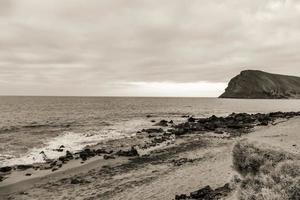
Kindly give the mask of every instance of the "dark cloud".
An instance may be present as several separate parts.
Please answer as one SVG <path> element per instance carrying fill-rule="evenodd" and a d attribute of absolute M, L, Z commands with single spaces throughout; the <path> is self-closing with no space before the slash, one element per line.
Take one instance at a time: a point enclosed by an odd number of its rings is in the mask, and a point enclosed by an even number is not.
<path fill-rule="evenodd" d="M 300 75 L 299 65 L 300 25 L 300 2 L 293 0 L 255 0 L 251 1 L 241 0 L 222 0 L 204 1 L 192 0 L 188 1 L 174 0 L 155 1 L 151 0 L 122 0 L 118 1 L 104 0 L 92 0 L 88 1 L 78 0 L 20 0 L 16 1 L 2 0 L 0 6 L 0 28 L 5 31 L 0 31 L 0 68 L 1 94 L 43 94 L 58 95 L 62 94 L 73 95 L 135 95 L 134 82 L 152 83 L 165 82 L 177 84 L 186 83 L 195 83 L 200 81 L 213 82 L 226 82 L 241 70 L 250 68 L 285 74 Z M 219 89 L 214 93 L 218 96 Z"/>

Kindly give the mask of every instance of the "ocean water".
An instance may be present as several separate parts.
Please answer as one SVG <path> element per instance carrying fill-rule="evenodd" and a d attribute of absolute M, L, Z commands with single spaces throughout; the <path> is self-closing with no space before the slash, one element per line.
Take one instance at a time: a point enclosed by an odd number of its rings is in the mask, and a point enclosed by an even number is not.
<path fill-rule="evenodd" d="M 40 151 L 44 151 L 49 158 L 59 157 L 62 153 L 52 150 L 58 148 L 63 144 L 69 151 L 77 151 L 88 145 L 96 144 L 100 141 L 124 137 L 133 136 L 138 130 L 152 126 L 151 119 L 171 119 L 179 121 L 183 120 L 182 115 L 192 115 L 198 117 L 206 117 L 212 115 L 226 115 L 233 112 L 263 113 L 275 111 L 300 111 L 300 100 L 248 100 L 228 99 L 206 98 L 144 98 L 122 97 L 0 97 L 0 166 L 39 162 L 43 161 Z M 147 118 L 147 115 L 152 115 L 152 118 Z"/>

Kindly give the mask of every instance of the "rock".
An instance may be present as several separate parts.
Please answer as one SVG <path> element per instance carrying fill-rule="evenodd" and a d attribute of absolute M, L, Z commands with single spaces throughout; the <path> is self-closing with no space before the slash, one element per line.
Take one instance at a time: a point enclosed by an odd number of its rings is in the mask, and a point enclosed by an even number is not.
<path fill-rule="evenodd" d="M 5 172 L 3 173 L 10 172 L 12 169 L 12 167 L 6 166 L 7 167 L 2 167 L 0 168 L 0 172 Z"/>
<path fill-rule="evenodd" d="M 79 157 L 84 161 L 86 161 L 88 158 L 93 157 L 96 155 L 96 151 L 92 151 L 92 150 L 88 148 L 86 149 L 82 150 L 84 151 L 79 152 Z"/>
<path fill-rule="evenodd" d="M 155 126 L 161 126 L 165 127 L 168 126 L 168 122 L 165 120 L 161 120 L 161 121 L 155 124 Z"/>
<path fill-rule="evenodd" d="M 171 120 L 167 123 L 171 124 L 174 124 L 173 120 Z"/>
<path fill-rule="evenodd" d="M 157 122 L 155 120 L 151 120 L 152 124 L 153 123 Z"/>
<path fill-rule="evenodd" d="M 194 162 L 194 160 L 186 158 L 181 158 L 177 160 L 172 160 L 172 161 L 175 167 L 176 166 L 180 166 L 188 162 L 190 163 Z"/>
<path fill-rule="evenodd" d="M 188 196 L 185 194 L 180 194 L 182 195 L 177 195 L 175 196 L 175 200 L 184 200 L 188 199 Z"/>
<path fill-rule="evenodd" d="M 80 184 L 84 182 L 83 180 L 76 178 L 72 178 L 70 183 L 73 184 Z"/>
<path fill-rule="evenodd" d="M 189 117 L 188 120 L 188 122 L 196 122 L 196 119 L 192 117 Z"/>
<path fill-rule="evenodd" d="M 95 152 L 97 155 L 106 154 L 112 154 L 113 152 L 113 150 L 108 150 L 101 148 L 103 149 L 99 149 L 95 150 Z"/>
<path fill-rule="evenodd" d="M 66 151 L 66 156 L 65 157 L 69 160 L 73 159 L 74 158 L 72 153 L 70 151 Z"/>
<path fill-rule="evenodd" d="M 74 159 L 74 158 L 73 154 L 69 151 L 66 151 L 66 155 L 65 156 L 61 156 L 57 159 L 63 163 L 65 163 L 73 159 Z"/>
<path fill-rule="evenodd" d="M 58 170 L 58 167 L 54 167 L 54 169 L 53 167 L 51 171 L 53 172 Z"/>
<path fill-rule="evenodd" d="M 145 132 L 149 134 L 150 133 L 162 133 L 165 131 L 161 128 L 151 128 L 149 129 L 143 129 L 142 132 Z"/>
<path fill-rule="evenodd" d="M 72 178 L 70 183 L 73 184 L 80 184 L 89 183 L 91 182 L 80 178 Z"/>
<path fill-rule="evenodd" d="M 102 157 L 106 160 L 111 159 L 115 159 L 115 157 L 111 155 L 105 155 Z"/>
<path fill-rule="evenodd" d="M 20 170 L 26 170 L 34 167 L 32 166 L 34 165 L 29 165 L 31 164 L 27 165 L 17 165 L 17 169 Z"/>
<path fill-rule="evenodd" d="M 138 151 L 134 148 L 136 147 L 131 147 L 131 149 L 126 151 L 127 150 L 121 150 L 116 153 L 118 156 L 123 156 L 130 157 L 139 156 L 139 155 Z"/>
<path fill-rule="evenodd" d="M 205 199 L 209 198 L 211 194 L 213 191 L 210 186 L 207 186 L 197 191 L 190 193 L 190 197 L 192 198 L 199 199 Z"/>
<path fill-rule="evenodd" d="M 199 200 L 217 200 L 227 196 L 232 190 L 229 185 L 228 183 L 223 186 L 215 189 L 214 191 L 209 185 L 194 192 L 191 192 L 189 196 L 185 194 L 177 195 L 175 197 L 176 200 L 192 199 Z"/>
<path fill-rule="evenodd" d="M 148 118 L 152 117 L 152 115 L 146 115 L 147 119 Z"/>
<path fill-rule="evenodd" d="M 33 174 L 29 173 L 26 173 L 25 176 L 31 176 Z"/>

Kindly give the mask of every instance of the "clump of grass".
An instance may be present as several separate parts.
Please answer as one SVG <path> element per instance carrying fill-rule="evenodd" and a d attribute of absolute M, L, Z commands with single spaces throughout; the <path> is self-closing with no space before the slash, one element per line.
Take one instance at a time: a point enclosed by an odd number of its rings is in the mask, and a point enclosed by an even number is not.
<path fill-rule="evenodd" d="M 276 150 L 255 145 L 246 141 L 241 141 L 234 146 L 233 153 L 233 160 L 234 168 L 243 176 L 240 186 L 240 199 L 243 200 L 300 200 L 300 162 L 299 158 L 292 154 Z"/>

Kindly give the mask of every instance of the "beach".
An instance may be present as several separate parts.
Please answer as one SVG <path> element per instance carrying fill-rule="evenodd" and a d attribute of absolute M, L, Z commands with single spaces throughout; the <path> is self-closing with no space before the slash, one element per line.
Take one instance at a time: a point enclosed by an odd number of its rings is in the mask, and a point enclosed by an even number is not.
<path fill-rule="evenodd" d="M 175 139 L 170 137 L 163 141 L 157 142 L 156 146 L 149 145 L 146 149 L 137 149 L 139 156 L 134 155 L 132 147 L 145 142 L 149 137 L 148 132 L 143 136 L 110 141 L 110 144 L 98 144 L 92 148 L 114 147 L 114 152 L 123 152 L 123 154 L 105 154 L 89 158 L 83 163 L 81 159 L 70 160 L 57 170 L 37 170 L 31 169 L 14 171 L 5 180 L 0 183 L 0 194 L 3 199 L 174 199 L 176 195 L 187 194 L 209 185 L 212 189 L 221 187 L 228 183 L 232 185 L 234 177 L 239 175 L 233 168 L 232 157 L 232 149 L 237 142 L 246 139 L 254 143 L 259 143 L 299 155 L 299 137 L 297 133 L 300 118 L 293 114 L 292 118 L 287 115 L 280 113 L 278 118 L 275 113 L 271 123 L 253 127 L 249 131 L 246 122 L 240 131 L 244 133 L 240 136 L 229 134 L 224 133 L 220 134 L 220 130 L 200 132 L 194 131 L 181 135 L 177 133 Z M 231 190 L 224 195 L 223 199 L 236 199 L 237 190 L 232 186 Z M 243 115 L 243 122 L 249 115 Z M 192 121 L 191 117 L 186 121 Z M 105 160 L 103 155 L 107 155 Z M 28 173 L 32 174 L 26 177 Z"/>

